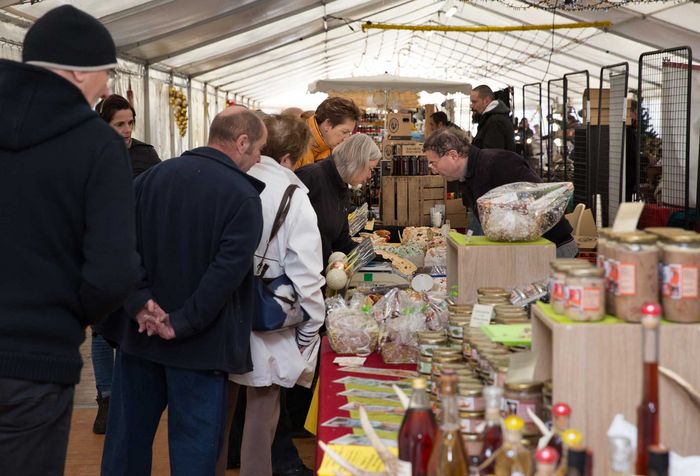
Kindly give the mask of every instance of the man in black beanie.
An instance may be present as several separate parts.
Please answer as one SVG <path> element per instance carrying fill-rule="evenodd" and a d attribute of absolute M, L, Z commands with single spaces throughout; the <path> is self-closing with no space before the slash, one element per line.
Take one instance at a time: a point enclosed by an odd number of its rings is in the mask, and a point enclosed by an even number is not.
<path fill-rule="evenodd" d="M 46 12 L 26 33 L 22 63 L 0 60 L 0 167 L 0 361 L 0 475 L 63 475 L 75 385 L 79 380 L 82 363 L 79 348 L 85 337 L 86 326 L 97 322 L 120 306 L 134 285 L 138 269 L 138 256 L 135 250 L 134 202 L 129 158 L 123 139 L 93 111 L 92 106 L 107 93 L 107 79 L 116 64 L 116 48 L 108 31 L 96 19 L 69 5 Z"/>

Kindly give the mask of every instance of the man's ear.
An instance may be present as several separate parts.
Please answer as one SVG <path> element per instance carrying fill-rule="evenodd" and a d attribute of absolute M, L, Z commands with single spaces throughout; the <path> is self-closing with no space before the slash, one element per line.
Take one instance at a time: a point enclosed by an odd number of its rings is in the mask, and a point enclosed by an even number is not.
<path fill-rule="evenodd" d="M 249 146 L 250 143 L 248 134 L 242 134 L 240 135 L 239 135 L 235 142 L 237 150 L 238 150 L 239 154 L 244 154 L 248 150 Z"/>
<path fill-rule="evenodd" d="M 86 76 L 86 72 L 80 71 L 66 71 L 72 76 L 76 82 L 76 83 L 80 84 L 84 82 Z"/>

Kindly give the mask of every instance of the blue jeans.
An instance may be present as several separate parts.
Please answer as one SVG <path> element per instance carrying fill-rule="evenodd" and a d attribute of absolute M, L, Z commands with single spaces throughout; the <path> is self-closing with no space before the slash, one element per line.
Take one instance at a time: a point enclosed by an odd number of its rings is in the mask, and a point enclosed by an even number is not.
<path fill-rule="evenodd" d="M 101 398 L 109 397 L 111 395 L 114 364 L 114 349 L 107 343 L 103 337 L 93 332 L 91 346 L 91 356 L 98 396 Z"/>
<path fill-rule="evenodd" d="M 228 392 L 227 374 L 216 371 L 199 371 L 169 367 L 117 351 L 111 400 L 101 470 L 102 476 L 147 476 L 151 474 L 153 440 L 163 411 L 168 406 L 168 435 L 171 476 L 214 476 L 218 457 L 222 447 Z"/>

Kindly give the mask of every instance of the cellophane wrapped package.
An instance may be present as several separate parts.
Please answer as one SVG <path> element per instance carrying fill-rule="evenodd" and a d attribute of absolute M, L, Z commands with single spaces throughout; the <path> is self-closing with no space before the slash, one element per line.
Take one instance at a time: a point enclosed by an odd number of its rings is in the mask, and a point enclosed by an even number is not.
<path fill-rule="evenodd" d="M 485 234 L 490 240 L 504 242 L 533 241 L 538 239 L 558 223 L 564 214 L 568 203 L 573 193 L 573 184 L 569 182 L 543 183 L 516 182 L 495 188 L 485 194 L 477 200 L 480 220 Z"/>

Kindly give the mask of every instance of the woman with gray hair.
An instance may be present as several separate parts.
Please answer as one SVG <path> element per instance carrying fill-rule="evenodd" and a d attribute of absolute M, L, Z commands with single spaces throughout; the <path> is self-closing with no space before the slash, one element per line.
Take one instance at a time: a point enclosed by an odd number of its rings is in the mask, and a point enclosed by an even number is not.
<path fill-rule="evenodd" d="M 362 134 L 354 134 L 336 147 L 329 159 L 305 166 L 295 172 L 309 190 L 309 198 L 318 218 L 318 226 L 321 234 L 324 264 L 334 250 L 349 253 L 356 245 L 350 238 L 347 217 L 350 206 L 349 186 L 355 187 L 360 185 L 371 177 L 371 172 L 383 155 L 370 136 Z"/>

